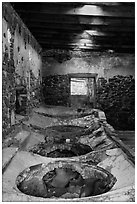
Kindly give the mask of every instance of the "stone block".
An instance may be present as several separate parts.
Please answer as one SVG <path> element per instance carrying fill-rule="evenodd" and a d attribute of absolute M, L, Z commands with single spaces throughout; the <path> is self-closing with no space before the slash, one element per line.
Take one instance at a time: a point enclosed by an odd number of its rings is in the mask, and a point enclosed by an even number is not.
<path fill-rule="evenodd" d="M 100 120 L 102 121 L 106 121 L 106 117 L 104 112 L 102 111 L 98 111 L 98 115 Z"/>
<path fill-rule="evenodd" d="M 30 134 L 30 132 L 26 131 L 22 131 L 18 133 L 15 137 L 16 140 L 19 141 L 20 144 L 22 144 Z"/>
<path fill-rule="evenodd" d="M 19 149 L 14 147 L 10 147 L 8 148 L 4 148 L 2 151 L 2 168 L 3 168 L 9 163 L 12 158 L 16 153 L 18 150 Z"/>

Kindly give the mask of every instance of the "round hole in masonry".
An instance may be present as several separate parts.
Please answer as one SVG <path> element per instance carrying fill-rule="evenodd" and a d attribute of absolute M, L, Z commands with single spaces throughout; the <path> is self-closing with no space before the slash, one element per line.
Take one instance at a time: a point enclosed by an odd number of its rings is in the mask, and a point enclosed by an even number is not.
<path fill-rule="evenodd" d="M 72 157 L 77 156 L 84 155 L 92 151 L 92 149 L 87 145 L 79 143 L 71 143 L 51 144 L 43 143 L 39 143 L 30 149 L 30 152 L 32 152 L 39 155 L 54 158 L 59 158 Z"/>
<path fill-rule="evenodd" d="M 83 197 L 96 196 L 108 192 L 112 188 L 116 181 L 116 178 L 110 173 L 104 169 L 93 165 L 88 165 L 84 163 L 79 163 L 75 161 L 67 162 L 69 161 L 55 161 L 57 162 L 46 164 L 39 164 L 26 169 L 17 176 L 16 182 L 18 189 L 23 193 L 31 196 L 47 198 L 51 198 L 55 197 L 62 198 L 79 198 Z"/>
<path fill-rule="evenodd" d="M 103 133 L 103 129 L 99 128 L 98 133 L 96 130 L 96 137 L 93 133 L 92 129 L 90 130 L 87 128 L 83 128 L 78 126 L 66 125 L 61 125 L 59 126 L 54 126 L 46 128 L 44 132 L 45 134 L 45 142 L 42 142 L 33 146 L 29 148 L 29 151 L 39 155 L 54 158 L 74 157 L 76 156 L 87 155 L 88 153 L 104 149 L 110 148 L 110 146 L 114 144 L 105 136 L 105 133 Z"/>
<path fill-rule="evenodd" d="M 74 152 L 70 150 L 64 149 L 65 150 L 57 149 L 47 154 L 47 157 L 58 158 L 62 157 L 60 158 L 67 157 L 73 157 L 78 155 Z"/>
<path fill-rule="evenodd" d="M 30 149 L 30 152 L 32 152 L 39 155 L 48 157 L 57 158 L 72 157 L 77 156 L 84 155 L 92 151 L 92 147 L 91 149 L 90 146 L 85 144 L 79 143 L 78 140 L 81 135 L 85 133 L 85 128 L 79 127 L 80 126 L 65 125 L 61 125 L 59 126 L 54 126 L 46 128 L 45 133 L 45 143 L 40 143 L 36 145 Z"/>
<path fill-rule="evenodd" d="M 66 139 L 70 139 L 70 141 L 78 141 L 79 138 L 83 135 L 87 134 L 87 128 L 79 127 L 81 126 L 67 125 L 57 125 L 59 126 L 54 126 L 46 128 L 45 131 L 45 139 L 47 143 L 60 143 L 64 141 L 66 141 Z"/>

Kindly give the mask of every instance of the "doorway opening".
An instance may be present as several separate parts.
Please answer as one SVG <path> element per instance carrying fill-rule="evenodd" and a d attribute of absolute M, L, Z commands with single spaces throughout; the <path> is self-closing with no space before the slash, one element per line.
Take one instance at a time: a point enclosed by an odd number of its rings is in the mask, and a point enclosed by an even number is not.
<path fill-rule="evenodd" d="M 70 76 L 70 106 L 80 108 L 95 108 L 96 104 L 96 78 L 97 74 L 75 74 Z"/>

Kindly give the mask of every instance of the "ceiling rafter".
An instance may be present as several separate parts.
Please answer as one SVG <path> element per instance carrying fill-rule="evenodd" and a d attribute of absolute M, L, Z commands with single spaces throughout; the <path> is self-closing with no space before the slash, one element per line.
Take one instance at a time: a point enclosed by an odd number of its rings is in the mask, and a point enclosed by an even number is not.
<path fill-rule="evenodd" d="M 116 50 L 120 52 L 134 52 L 135 43 L 135 6 L 134 2 L 22 2 L 18 3 L 14 2 L 12 4 L 17 13 L 19 14 L 23 21 L 44 49 L 49 47 L 52 48 L 59 48 L 89 50 L 104 50 L 111 49 Z"/>

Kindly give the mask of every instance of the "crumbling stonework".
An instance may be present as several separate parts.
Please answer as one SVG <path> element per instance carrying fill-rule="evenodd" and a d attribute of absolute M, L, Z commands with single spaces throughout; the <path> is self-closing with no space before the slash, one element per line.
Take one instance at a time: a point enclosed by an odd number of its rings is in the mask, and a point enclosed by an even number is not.
<path fill-rule="evenodd" d="M 54 86 L 50 85 L 44 78 L 44 90 L 46 90 L 46 86 L 49 87 L 50 92 L 43 92 L 44 96 L 46 94 L 48 95 L 48 99 L 51 103 L 57 103 L 58 102 L 54 99 L 59 97 L 65 100 L 67 97 L 69 100 L 69 96 L 60 91 L 62 87 L 69 91 L 68 94 L 70 94 L 69 87 L 70 86 L 65 79 L 70 74 L 88 73 L 89 74 L 97 74 L 97 79 L 99 83 L 97 85 L 97 100 L 98 104 L 97 108 L 102 109 L 106 114 L 109 123 L 113 125 L 115 129 L 126 130 L 134 130 L 134 89 L 135 91 L 134 82 L 134 75 L 135 61 L 134 54 L 123 53 L 95 52 L 87 52 L 67 50 L 54 49 L 50 49 L 43 53 L 43 64 L 42 70 L 43 78 L 45 75 L 47 79 L 57 79 L 58 77 L 66 82 L 64 84 L 60 81 L 54 80 Z M 105 81 L 101 81 L 102 78 Z M 65 103 L 60 105 L 67 104 Z M 58 89 L 56 88 L 58 85 Z M 50 93 L 54 93 L 53 95 Z"/>
<path fill-rule="evenodd" d="M 135 161 L 134 157 L 129 151 L 127 147 L 124 147 L 124 144 L 117 141 L 117 136 L 113 128 L 108 124 L 106 120 L 105 115 L 102 111 L 98 111 L 98 116 L 103 126 L 108 139 L 107 141 L 111 141 L 115 145 L 109 147 L 98 150 L 82 156 L 70 158 L 50 158 L 41 156 L 37 154 L 33 154 L 27 151 L 31 147 L 40 142 L 44 142 L 45 135 L 44 132 L 38 133 L 38 131 L 31 126 L 35 125 L 32 122 L 33 120 L 26 121 L 26 125 L 28 125 L 27 131 L 23 131 L 19 133 L 14 135 L 15 138 L 14 143 L 10 141 L 6 141 L 5 147 L 8 147 L 3 149 L 3 166 L 4 170 L 3 177 L 3 201 L 33 201 L 38 202 L 42 201 L 49 202 L 63 201 L 64 202 L 68 201 L 95 202 L 118 202 L 125 201 L 123 202 L 135 201 L 135 169 L 134 165 Z M 59 168 L 63 167 L 66 162 L 66 167 L 72 167 L 73 162 L 75 170 L 81 174 L 84 179 L 84 175 L 88 178 L 93 172 L 91 166 L 93 167 L 93 162 L 95 165 L 95 167 L 101 167 L 105 170 L 112 174 L 117 180 L 116 182 L 110 191 L 104 194 L 94 196 L 79 198 L 73 196 L 73 198 L 68 195 L 69 194 L 65 195 L 61 198 L 46 198 L 38 197 L 27 195 L 19 191 L 16 184 L 17 178 L 24 171 L 29 174 L 33 172 L 37 173 L 40 169 L 46 173 L 47 172 L 51 171 L 55 168 Z M 43 126 L 44 130 L 46 126 L 58 125 L 53 122 L 55 122 L 52 116 L 52 123 L 50 117 L 44 116 L 45 118 L 45 124 L 50 120 L 50 124 L 44 125 Z M 64 107 L 57 110 L 56 111 L 57 107 L 55 107 L 55 112 L 54 117 L 58 113 L 64 115 Z M 45 109 L 44 113 L 51 113 L 48 115 L 52 115 L 53 107 L 50 109 L 49 107 Z M 65 108 L 70 118 L 70 113 L 76 113 L 73 111 L 69 108 Z M 73 124 L 81 126 L 84 120 L 80 120 L 80 123 L 76 123 L 76 118 Z M 37 114 L 40 115 L 39 119 L 38 117 L 40 128 L 43 122 L 40 120 L 43 115 Z M 86 143 L 87 136 L 81 140 Z M 90 171 L 88 170 L 88 166 L 90 166 Z M 36 178 L 34 181 L 39 182 Z M 43 109 L 38 110 L 41 112 Z M 87 125 L 89 124 L 87 119 Z M 35 188 L 37 185 L 35 182 Z M 7 167 L 5 170 L 5 165 Z M 33 178 L 31 184 L 33 183 Z M 95 133 L 97 133 L 95 129 Z"/>
<path fill-rule="evenodd" d="M 16 90 L 22 87 L 26 90 L 26 94 L 25 98 L 26 102 L 25 106 L 23 108 L 28 111 L 39 102 L 39 93 L 41 77 L 41 58 L 40 54 L 41 48 L 37 42 L 24 24 L 20 18 L 9 3 L 3 3 L 2 28 L 2 51 L 3 63 L 2 61 L 3 69 L 2 75 L 3 77 L 3 134 L 9 133 L 7 132 L 12 130 L 11 129 L 15 123 L 15 116 L 17 96 Z"/>
<path fill-rule="evenodd" d="M 68 198 L 79 198 L 79 196 L 81 189 L 82 188 L 78 185 L 82 185 L 83 184 L 78 184 L 80 178 L 86 186 L 87 179 L 88 180 L 91 178 L 99 179 L 103 182 L 105 183 L 105 188 L 101 190 L 105 192 L 106 192 L 112 188 L 112 187 L 116 182 L 116 178 L 111 174 L 104 169 L 101 168 L 94 165 L 89 165 L 85 163 L 80 163 L 73 161 L 69 162 L 65 161 L 57 161 L 53 163 L 49 163 L 48 165 L 42 164 L 36 165 L 26 169 L 22 172 L 20 174 L 17 178 L 17 186 L 24 194 L 26 191 L 26 194 L 34 196 L 45 197 L 43 198 L 49 197 L 53 197 Z M 58 168 L 62 168 L 61 172 L 62 171 L 66 169 L 69 169 L 69 174 L 66 173 L 64 176 L 64 181 L 69 183 L 69 179 L 70 181 L 72 176 L 75 176 L 73 172 L 75 171 L 75 175 L 77 171 L 77 174 L 81 175 L 81 179 L 80 176 L 79 175 L 79 180 L 75 180 L 75 187 L 73 191 L 68 191 L 71 189 L 67 188 L 69 189 L 66 188 L 66 192 L 60 193 L 63 195 L 58 196 L 56 191 L 56 194 L 49 192 L 50 188 L 47 184 L 47 182 L 45 186 L 44 184 L 47 180 L 51 180 L 51 175 L 48 176 L 49 171 L 50 173 L 51 171 L 53 175 L 53 170 Z M 62 185 L 65 190 L 65 186 L 63 186 L 64 182 L 60 183 L 60 185 L 59 186 L 57 181 L 53 179 L 53 185 L 58 187 L 59 188 L 54 188 L 54 192 L 55 191 L 59 190 L 61 183 Z M 38 191 L 39 188 L 41 188 L 41 191 Z M 43 180 L 43 183 L 39 182 Z M 75 188 L 77 188 L 78 186 L 79 190 Z M 45 187 L 46 189 L 43 188 Z M 45 193 L 42 192 L 44 191 Z"/>
<path fill-rule="evenodd" d="M 134 54 L 125 53 L 121 53 L 99 52 L 86 52 L 70 50 L 50 49 L 51 50 L 46 50 L 43 54 L 43 66 L 42 70 L 43 76 L 52 75 L 58 75 L 58 74 L 62 75 L 74 73 L 96 73 L 99 75 L 96 77 L 103 77 L 107 79 L 108 79 L 116 75 L 130 75 L 134 76 L 135 74 L 135 58 Z"/>
<path fill-rule="evenodd" d="M 44 101 L 46 104 L 53 105 L 65 105 L 65 106 L 69 105 L 70 90 L 69 77 L 68 75 L 54 75 L 56 76 L 51 76 L 43 77 L 43 93 Z"/>
<path fill-rule="evenodd" d="M 109 79 L 108 81 L 103 78 L 99 79 L 98 78 L 97 89 L 97 104 L 98 108 L 104 111 L 106 115 L 108 121 L 115 129 L 120 130 L 134 130 L 135 126 L 135 79 L 131 76 L 121 76 L 117 75 L 119 76 L 113 76 L 115 77 Z"/>

